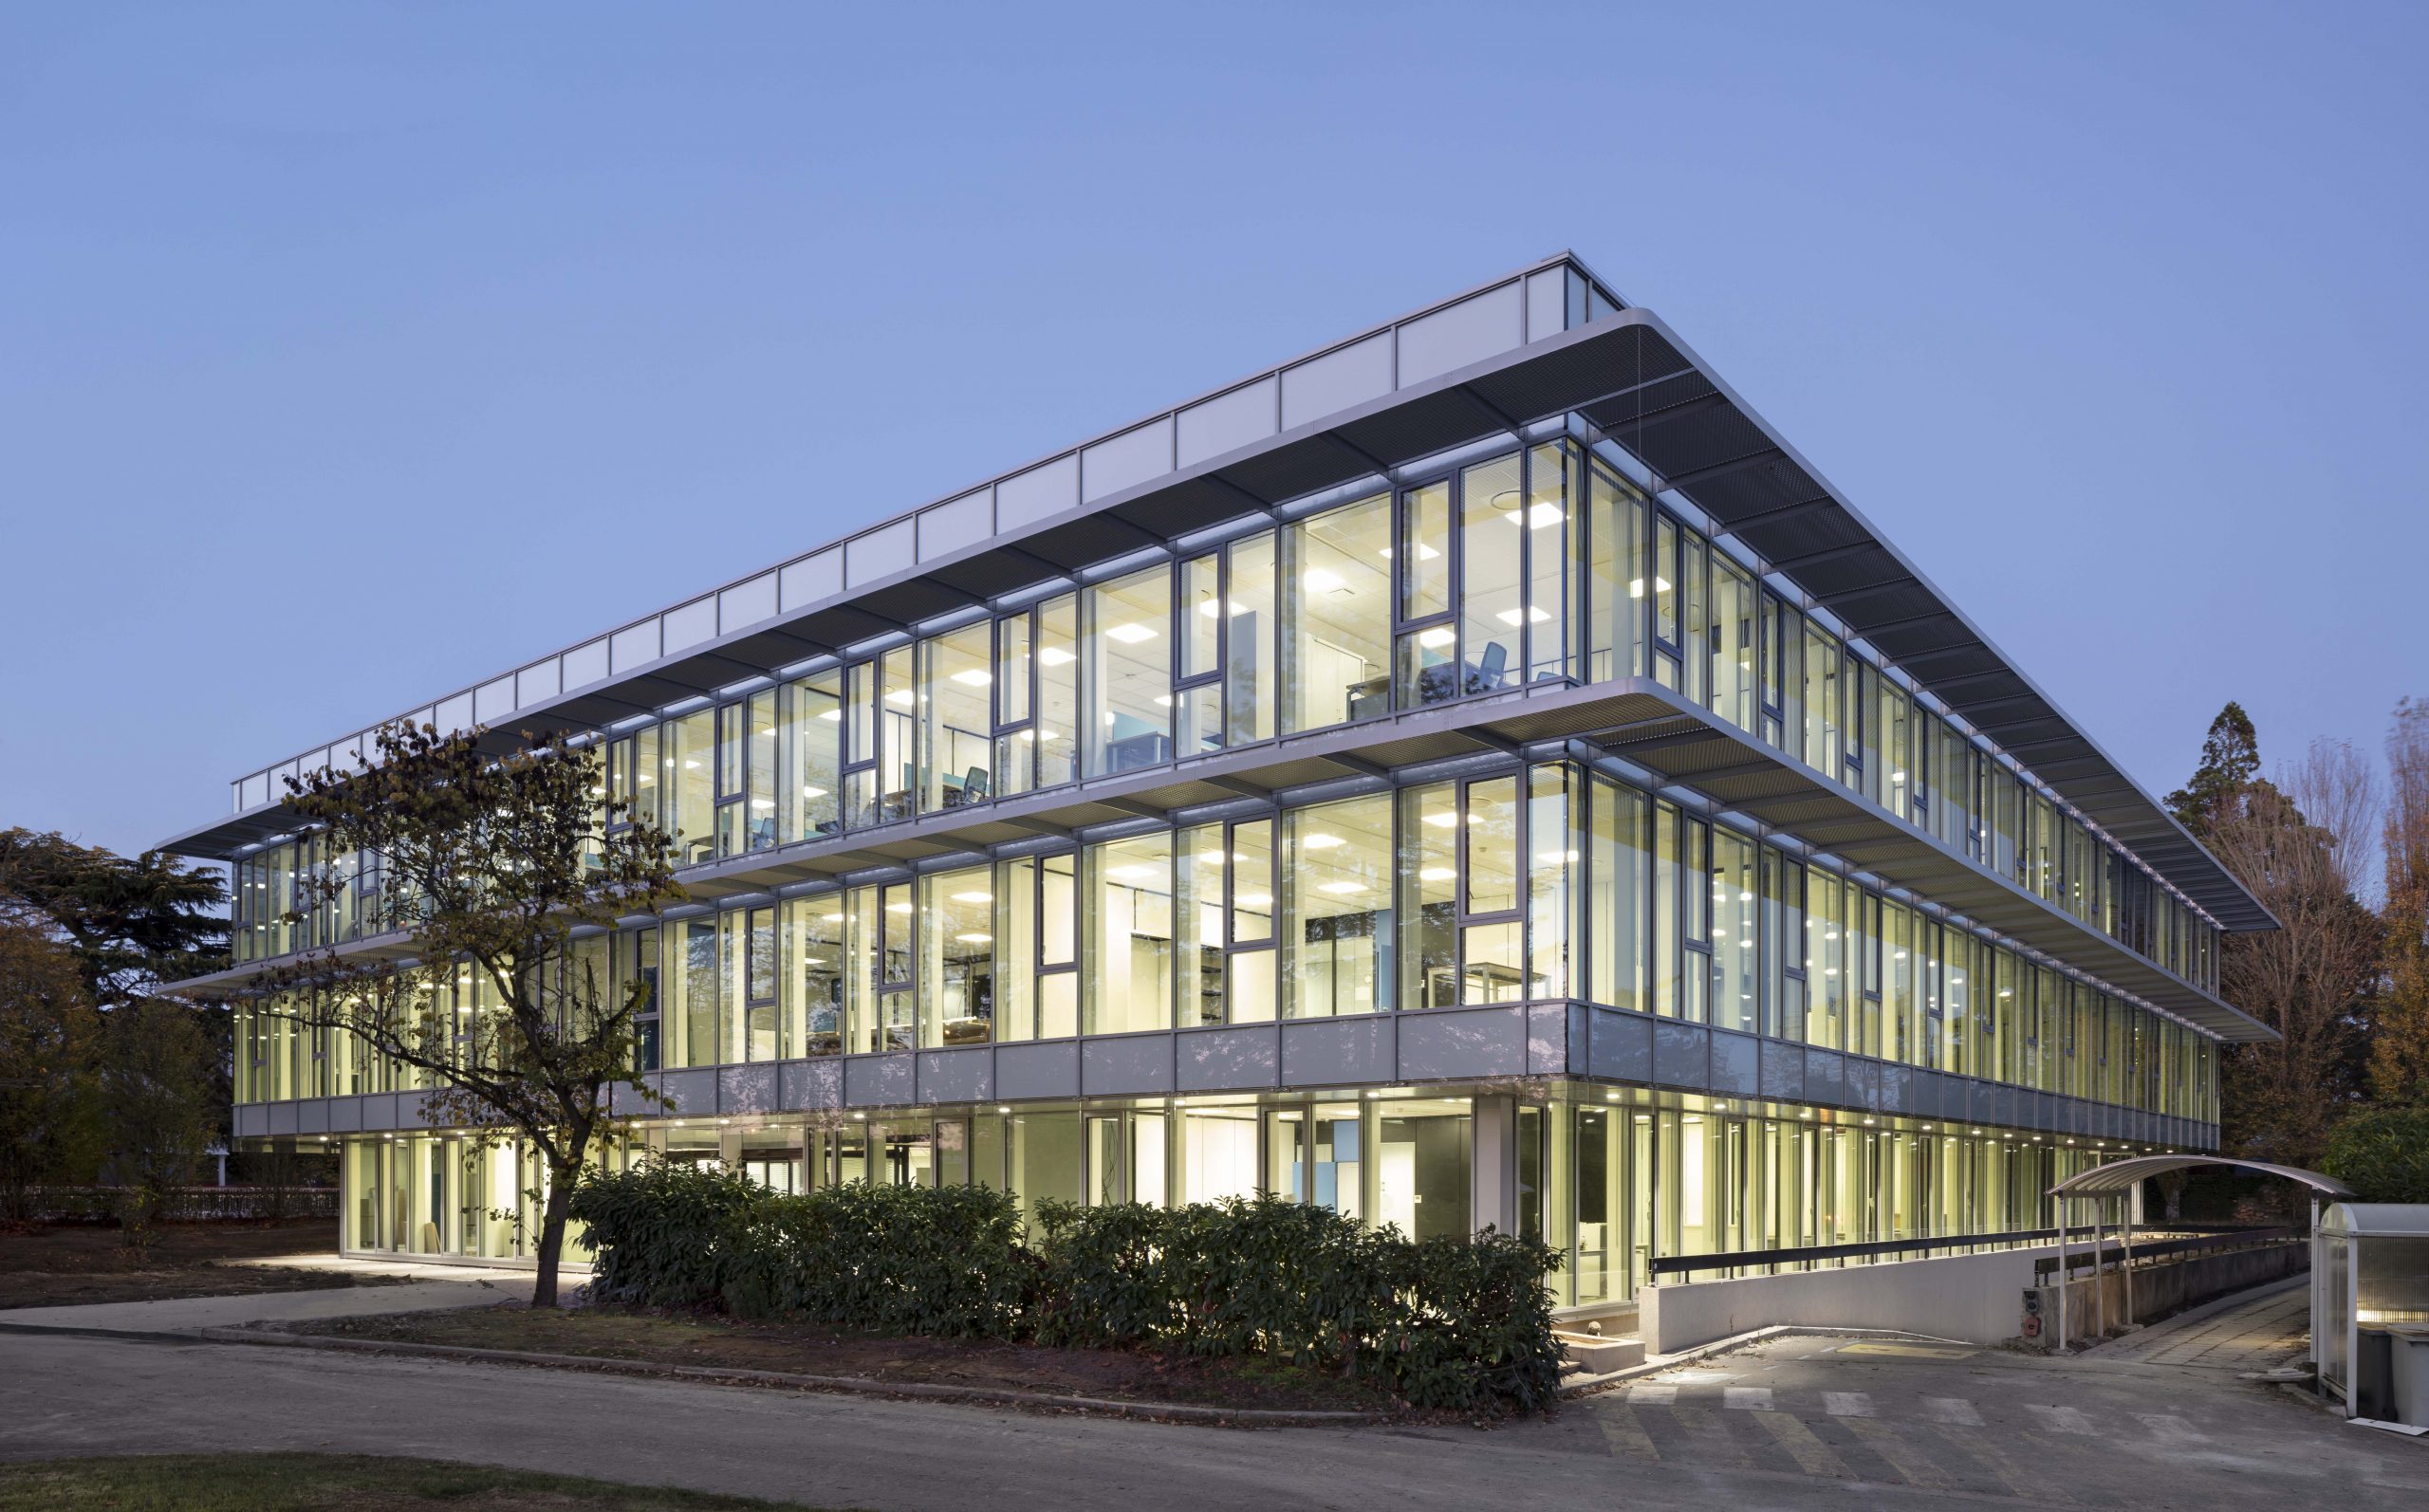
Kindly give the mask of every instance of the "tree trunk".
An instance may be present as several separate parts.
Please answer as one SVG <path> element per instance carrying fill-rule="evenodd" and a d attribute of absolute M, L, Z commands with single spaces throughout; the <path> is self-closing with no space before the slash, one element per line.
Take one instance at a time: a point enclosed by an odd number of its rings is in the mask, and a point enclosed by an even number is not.
<path fill-rule="evenodd" d="M 578 1170 L 572 1173 L 559 1173 L 552 1161 L 538 1247 L 536 1279 L 531 1306 L 553 1308 L 558 1305 L 558 1282 L 561 1253 L 567 1222 L 567 1215 Z"/>

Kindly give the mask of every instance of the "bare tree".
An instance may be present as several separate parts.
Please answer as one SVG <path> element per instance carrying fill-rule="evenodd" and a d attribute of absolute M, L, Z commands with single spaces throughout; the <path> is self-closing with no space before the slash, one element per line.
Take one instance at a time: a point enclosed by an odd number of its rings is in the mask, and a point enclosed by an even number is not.
<path fill-rule="evenodd" d="M 2272 781 L 2254 780 L 2218 812 L 2206 839 L 2213 852 L 2281 922 L 2277 931 L 2231 936 L 2221 962 L 2221 994 L 2283 1036 L 2278 1043 L 2236 1046 L 2228 1057 L 2225 1105 L 2228 1145 L 2246 1153 L 2297 1165 L 2312 1165 L 2323 1152 L 2328 1125 L 2358 1096 L 2361 1014 L 2378 978 L 2381 922 L 2358 897 L 2380 806 L 2378 784 L 2367 761 L 2348 744 L 2322 741 Z"/>
<path fill-rule="evenodd" d="M 2429 1102 L 2429 704 L 2407 699 L 2398 703 L 2385 748 L 2388 770 L 2388 798 L 2383 835 L 2384 897 L 2383 905 L 2384 982 L 2374 1017 L 2368 1078 L 2372 1097 L 2383 1103 Z"/>

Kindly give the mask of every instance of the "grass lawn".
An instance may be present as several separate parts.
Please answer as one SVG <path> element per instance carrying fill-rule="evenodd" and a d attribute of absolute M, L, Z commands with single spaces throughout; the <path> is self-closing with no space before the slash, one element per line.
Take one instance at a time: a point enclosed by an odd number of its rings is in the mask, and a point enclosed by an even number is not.
<path fill-rule="evenodd" d="M 704 1512 L 708 1509 L 798 1509 L 800 1504 L 607 1483 L 580 1478 L 407 1458 L 290 1453 L 73 1458 L 0 1465 L 0 1512 L 391 1512 L 443 1507 L 471 1512 Z"/>
<path fill-rule="evenodd" d="M 147 1252 L 128 1249 L 117 1226 L 93 1224 L 41 1225 L 0 1234 L 0 1309 L 327 1288 L 387 1281 L 330 1272 L 240 1263 L 303 1253 L 335 1254 L 338 1235 L 335 1219 L 305 1219 L 276 1223 L 244 1220 L 163 1225 Z"/>
<path fill-rule="evenodd" d="M 720 1315 L 604 1308 L 554 1311 L 507 1303 L 492 1307 L 319 1320 L 299 1331 L 356 1337 L 585 1355 L 664 1364 L 1006 1389 L 1105 1399 L 1247 1409 L 1389 1411 L 1397 1406 L 1387 1392 L 1370 1384 L 1266 1359 L 1206 1359 L 1137 1351 L 1066 1349 L 992 1342 L 869 1335 L 807 1323 L 741 1321 Z"/>

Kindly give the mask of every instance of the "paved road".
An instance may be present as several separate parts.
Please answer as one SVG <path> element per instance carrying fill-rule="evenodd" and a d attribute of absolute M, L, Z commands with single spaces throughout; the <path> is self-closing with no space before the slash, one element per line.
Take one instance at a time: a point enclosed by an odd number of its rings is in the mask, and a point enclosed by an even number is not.
<path fill-rule="evenodd" d="M 2351 1428 L 2223 1373 L 2128 1363 L 2072 1362 L 1844 1339 L 1787 1338 L 1576 1404 L 1556 1420 L 1485 1432 L 1463 1428 L 1238 1431 L 403 1358 L 52 1336 L 0 1335 L 0 1458 L 269 1447 L 424 1455 L 903 1512 L 1280 1508 L 1531 1507 L 1920 1509 L 1975 1497 L 2032 1504 L 2180 1508 L 2420 1507 L 2429 1493 L 2429 1446 Z"/>

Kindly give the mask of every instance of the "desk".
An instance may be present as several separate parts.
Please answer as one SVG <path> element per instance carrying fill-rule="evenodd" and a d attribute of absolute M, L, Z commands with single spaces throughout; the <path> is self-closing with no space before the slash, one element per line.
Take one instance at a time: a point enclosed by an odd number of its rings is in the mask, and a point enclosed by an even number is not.
<path fill-rule="evenodd" d="M 1173 760 L 1171 738 L 1162 732 L 1155 731 L 1108 742 L 1105 747 L 1105 771 L 1111 773 L 1150 765 L 1166 764 Z"/>

